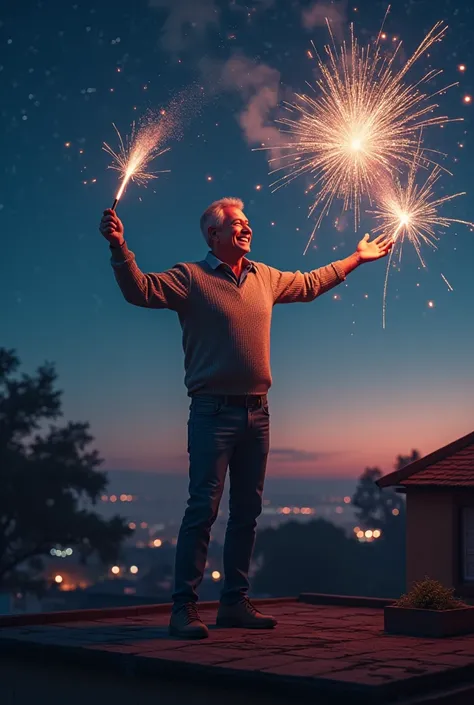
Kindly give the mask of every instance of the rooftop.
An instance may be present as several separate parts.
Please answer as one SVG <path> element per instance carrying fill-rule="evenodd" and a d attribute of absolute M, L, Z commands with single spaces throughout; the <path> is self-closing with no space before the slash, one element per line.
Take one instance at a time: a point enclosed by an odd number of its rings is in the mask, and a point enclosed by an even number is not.
<path fill-rule="evenodd" d="M 210 638 L 200 641 L 189 641 L 170 638 L 167 633 L 170 605 L 146 605 L 122 608 L 27 615 L 0 616 L 0 672 L 3 684 L 15 681 L 15 699 L 2 701 L 6 705 L 31 701 L 18 696 L 28 691 L 41 699 L 40 666 L 50 679 L 47 694 L 52 696 L 56 673 L 60 675 L 63 668 L 82 669 L 82 675 L 68 676 L 66 692 L 68 705 L 88 699 L 91 705 L 108 700 L 116 705 L 131 701 L 126 687 L 133 688 L 132 702 L 150 702 L 141 694 L 145 681 L 161 693 L 160 704 L 190 702 L 190 695 L 178 698 L 183 689 L 193 687 L 193 705 L 213 699 L 220 703 L 219 689 L 227 688 L 226 705 L 234 702 L 279 704 L 294 702 L 296 693 L 305 694 L 318 704 L 370 705 L 396 703 L 400 705 L 436 704 L 455 705 L 474 702 L 474 635 L 441 639 L 434 639 L 388 635 L 383 632 L 383 606 L 392 601 L 369 598 L 304 594 L 297 598 L 254 600 L 261 609 L 276 616 L 279 623 L 275 630 L 222 629 L 213 626 L 218 603 L 201 603 L 201 616 L 210 626 Z M 99 674 L 113 682 L 117 692 L 99 696 L 93 679 Z M 90 693 L 79 696 L 88 682 L 97 699 Z M 33 667 L 37 670 L 35 677 L 27 677 Z M 12 664 L 7 669 L 5 658 Z"/>
<path fill-rule="evenodd" d="M 375 483 L 381 488 L 398 485 L 406 487 L 415 486 L 474 487 L 474 431 L 466 435 L 424 457 L 382 477 Z"/>

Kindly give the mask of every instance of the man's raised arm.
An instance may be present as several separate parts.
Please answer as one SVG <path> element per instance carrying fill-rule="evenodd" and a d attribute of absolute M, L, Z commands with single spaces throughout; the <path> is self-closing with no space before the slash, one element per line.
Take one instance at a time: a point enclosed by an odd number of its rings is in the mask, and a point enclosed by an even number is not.
<path fill-rule="evenodd" d="M 178 312 L 183 310 L 189 297 L 191 273 L 186 264 L 182 263 L 177 264 L 172 268 L 163 272 L 155 273 L 143 273 L 136 264 L 134 253 L 129 250 L 123 236 L 124 232 L 123 225 L 113 210 L 109 209 L 104 212 L 99 229 L 102 234 L 109 242 L 112 255 L 110 260 L 116 280 L 126 301 L 137 306 L 151 308 L 167 308 Z"/>

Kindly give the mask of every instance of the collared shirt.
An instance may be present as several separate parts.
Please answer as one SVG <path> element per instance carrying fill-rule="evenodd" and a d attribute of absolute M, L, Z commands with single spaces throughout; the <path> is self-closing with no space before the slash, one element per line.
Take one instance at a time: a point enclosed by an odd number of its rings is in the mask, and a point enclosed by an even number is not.
<path fill-rule="evenodd" d="M 214 255 L 213 251 L 209 251 L 205 259 L 206 262 L 215 270 L 221 266 L 224 271 L 231 274 L 234 279 L 236 279 L 236 275 L 228 264 L 222 261 Z M 238 286 L 241 286 L 245 280 L 249 272 L 256 270 L 255 264 L 244 257 L 243 260 L 243 266 L 240 277 L 237 282 Z"/>

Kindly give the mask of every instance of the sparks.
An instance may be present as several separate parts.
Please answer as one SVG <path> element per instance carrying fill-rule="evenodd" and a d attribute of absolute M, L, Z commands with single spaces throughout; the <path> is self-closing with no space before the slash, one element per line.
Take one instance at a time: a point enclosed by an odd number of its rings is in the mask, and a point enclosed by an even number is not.
<path fill-rule="evenodd" d="M 156 173 L 147 172 L 147 165 L 156 157 L 169 150 L 169 147 L 159 150 L 162 143 L 163 133 L 161 123 L 148 119 L 138 127 L 133 122 L 131 134 L 124 142 L 118 129 L 114 124 L 119 140 L 119 151 L 115 152 L 106 142 L 102 148 L 114 158 L 113 164 L 109 167 L 118 171 L 122 177 L 121 185 L 116 195 L 112 208 L 114 210 L 123 193 L 130 179 L 140 185 L 144 185 L 150 180 L 156 178 Z"/>
<path fill-rule="evenodd" d="M 399 178 L 395 178 L 373 210 L 369 211 L 379 223 L 373 231 L 374 235 L 381 234 L 392 238 L 395 244 L 390 253 L 387 265 L 383 298 L 383 325 L 385 329 L 386 311 L 386 299 L 388 283 L 388 277 L 393 256 L 398 250 L 400 262 L 405 238 L 412 244 L 418 256 L 422 266 L 426 267 L 421 251 L 422 245 L 427 245 L 436 250 L 436 243 L 439 239 L 436 234 L 436 228 L 448 228 L 452 222 L 474 227 L 474 223 L 468 221 L 442 216 L 438 211 L 441 206 L 466 193 L 462 192 L 436 199 L 434 192 L 434 187 L 440 177 L 441 169 L 436 165 L 432 167 L 422 186 L 416 183 L 417 173 L 420 167 L 427 168 L 430 163 L 425 161 L 420 144 L 408 173 L 406 184 L 402 184 Z"/>
<path fill-rule="evenodd" d="M 449 291 L 453 291 L 454 290 L 453 288 L 445 276 L 441 272 L 441 277 L 446 284 L 448 288 Z"/>
<path fill-rule="evenodd" d="M 113 157 L 113 163 L 109 167 L 119 172 L 122 181 L 114 202 L 112 209 L 116 206 L 130 180 L 142 185 L 157 177 L 157 174 L 169 172 L 169 169 L 152 173 L 148 171 L 148 165 L 152 160 L 168 151 L 171 147 L 163 147 L 171 138 L 177 140 L 183 136 L 185 124 L 198 112 L 202 103 L 202 97 L 196 85 L 192 85 L 176 95 L 170 102 L 166 109 L 162 108 L 158 111 L 148 111 L 138 123 L 133 122 L 131 133 L 124 142 L 117 127 L 113 124 L 119 139 L 119 148 L 116 153 L 106 142 L 102 148 Z"/>
<path fill-rule="evenodd" d="M 276 121 L 286 126 L 285 133 L 291 136 L 292 140 L 281 146 L 267 148 L 282 150 L 281 161 L 271 173 L 283 170 L 285 174 L 272 184 L 273 192 L 303 174 L 309 174 L 312 180 L 309 189 L 318 192 L 309 210 L 309 216 L 318 209 L 319 214 L 306 250 L 335 199 L 342 198 L 344 210 L 353 210 L 356 229 L 359 222 L 362 195 L 367 195 L 371 198 L 382 177 L 386 178 L 405 165 L 410 165 L 417 150 L 418 134 L 420 129 L 452 121 L 445 116 L 432 116 L 433 110 L 439 106 L 432 101 L 432 97 L 452 86 L 448 86 L 430 95 L 421 91 L 420 86 L 435 78 L 442 71 L 430 70 L 415 84 L 407 84 L 404 79 L 414 63 L 436 42 L 442 39 L 447 28 L 438 22 L 426 36 L 411 57 L 399 71 L 394 68 L 394 61 L 401 47 L 400 41 L 389 58 L 384 58 L 380 45 L 381 31 L 374 45 L 360 46 L 351 27 L 351 39 L 349 47 L 344 42 L 337 48 L 328 22 L 332 44 L 325 47 L 327 58 L 326 63 L 316 54 L 320 77 L 313 89 L 319 94 L 315 97 L 297 93 L 295 103 L 286 103 L 285 108 L 296 115 Z"/>

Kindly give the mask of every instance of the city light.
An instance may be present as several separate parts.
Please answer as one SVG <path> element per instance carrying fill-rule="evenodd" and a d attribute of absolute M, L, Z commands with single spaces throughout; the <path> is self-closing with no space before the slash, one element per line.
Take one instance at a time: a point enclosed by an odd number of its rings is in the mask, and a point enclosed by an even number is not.
<path fill-rule="evenodd" d="M 115 565 L 111 568 L 111 572 L 115 575 L 118 575 L 120 572 L 120 567 Z"/>
<path fill-rule="evenodd" d="M 392 514 L 395 516 L 398 516 L 400 512 L 399 511 L 397 508 L 395 508 L 392 510 Z"/>
<path fill-rule="evenodd" d="M 219 571 L 215 570 L 213 572 L 212 570 L 211 576 L 214 581 L 219 581 L 221 577 L 221 575 Z"/>
<path fill-rule="evenodd" d="M 54 548 L 50 550 L 50 555 L 58 557 L 65 558 L 72 555 L 73 553 L 73 549 L 69 547 L 65 549 L 60 549 Z"/>
<path fill-rule="evenodd" d="M 63 578 L 60 574 L 56 575 L 54 579 L 57 584 L 59 584 L 63 582 Z"/>
<path fill-rule="evenodd" d="M 315 513 L 314 509 L 310 507 L 300 507 L 296 506 L 292 507 L 284 506 L 286 507 L 280 507 L 275 510 L 270 510 L 270 513 L 275 513 L 275 511 L 280 514 L 288 515 L 292 513 L 298 515 L 296 514 L 310 515 Z"/>
<path fill-rule="evenodd" d="M 153 542 L 153 546 L 156 547 L 161 547 L 162 545 L 162 540 L 160 539 L 155 539 Z"/>
<path fill-rule="evenodd" d="M 354 534 L 360 541 L 365 542 L 365 541 L 370 542 L 380 537 L 383 532 L 379 529 L 368 529 L 364 531 L 359 526 L 355 526 L 353 530 Z"/>
<path fill-rule="evenodd" d="M 133 574 L 137 574 L 139 569 L 138 568 L 136 565 L 132 565 L 130 568 L 130 572 Z"/>

